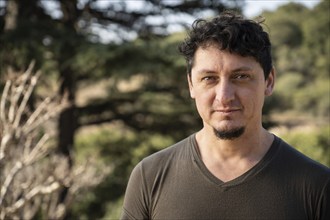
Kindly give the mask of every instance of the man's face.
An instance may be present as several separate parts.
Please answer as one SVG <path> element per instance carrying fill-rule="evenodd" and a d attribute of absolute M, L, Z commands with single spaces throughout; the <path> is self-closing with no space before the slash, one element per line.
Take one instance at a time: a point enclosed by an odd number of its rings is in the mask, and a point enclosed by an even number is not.
<path fill-rule="evenodd" d="M 191 97 L 195 99 L 197 109 L 203 121 L 204 125 L 207 129 L 212 129 L 219 132 L 230 133 L 239 131 L 252 132 L 261 127 L 262 108 L 265 96 L 271 95 L 274 83 L 274 71 L 271 72 L 267 80 L 265 80 L 263 70 L 258 62 L 251 57 L 244 57 L 221 50 L 217 47 L 212 45 L 205 48 L 198 48 L 194 57 L 194 63 L 191 73 L 191 77 L 188 77 L 190 93 Z"/>

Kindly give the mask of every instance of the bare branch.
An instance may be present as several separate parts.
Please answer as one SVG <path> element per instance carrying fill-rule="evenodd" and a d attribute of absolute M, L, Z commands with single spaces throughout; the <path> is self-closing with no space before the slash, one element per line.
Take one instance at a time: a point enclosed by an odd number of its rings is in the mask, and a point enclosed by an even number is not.
<path fill-rule="evenodd" d="M 86 164 L 75 164 L 73 167 L 69 166 L 68 158 L 58 155 L 52 150 L 55 144 L 50 141 L 54 132 L 53 124 L 52 120 L 56 119 L 61 111 L 71 103 L 63 102 L 56 102 L 56 97 L 51 98 L 47 97 L 37 105 L 36 109 L 32 113 L 27 105 L 30 98 L 40 76 L 40 72 L 33 73 L 34 62 L 32 62 L 27 70 L 23 73 L 16 74 L 10 71 L 13 77 L 6 82 L 1 98 L 0 105 L 0 166 L 1 170 L 0 175 L 0 219 L 32 219 L 41 210 L 48 219 L 62 219 L 78 193 L 82 190 L 97 185 L 110 170 L 97 165 L 96 160 L 87 162 Z M 59 200 L 62 186 L 68 189 L 68 194 L 63 202 Z"/>
<path fill-rule="evenodd" d="M 16 80 L 17 84 L 16 86 L 14 83 L 11 89 L 10 104 L 8 117 L 10 122 L 12 123 L 14 121 L 15 117 L 16 110 L 19 103 L 19 99 L 22 95 L 24 91 L 25 86 L 32 72 L 32 69 L 34 65 L 34 62 L 33 65 L 31 63 L 27 71 L 20 77 Z"/>
<path fill-rule="evenodd" d="M 25 197 L 20 199 L 10 207 L 6 208 L 6 210 L 9 214 L 13 213 L 17 210 L 21 208 L 26 202 L 31 200 L 34 197 L 39 194 L 49 194 L 57 190 L 60 186 L 61 185 L 57 182 L 54 182 L 49 185 L 45 186 L 38 186 L 32 189 Z"/>
<path fill-rule="evenodd" d="M 27 121 L 26 124 L 26 126 L 30 126 L 38 117 L 39 116 L 40 116 L 43 111 L 47 109 L 47 107 L 50 103 L 51 102 L 51 98 L 47 97 L 38 107 L 31 115 Z"/>
<path fill-rule="evenodd" d="M 22 102 L 21 102 L 19 107 L 16 113 L 16 115 L 15 120 L 13 124 L 14 128 L 17 128 L 20 122 L 23 112 L 26 107 L 28 101 L 36 84 L 40 74 L 38 71 L 36 75 L 31 77 L 31 82 L 27 87 L 26 92 L 24 93 Z"/>
<path fill-rule="evenodd" d="M 16 174 L 22 169 L 23 165 L 23 163 L 19 161 L 18 160 L 15 164 L 15 165 L 11 170 L 7 176 L 7 177 L 4 182 L 2 188 L 1 186 L 0 197 L 0 207 L 4 200 L 9 188 L 9 186 L 13 180 Z"/>
<path fill-rule="evenodd" d="M 0 108 L 0 118 L 3 125 L 5 125 L 7 121 L 5 111 L 6 99 L 7 101 L 8 93 L 12 83 L 10 82 L 12 81 L 7 81 L 5 85 L 1 99 Z"/>

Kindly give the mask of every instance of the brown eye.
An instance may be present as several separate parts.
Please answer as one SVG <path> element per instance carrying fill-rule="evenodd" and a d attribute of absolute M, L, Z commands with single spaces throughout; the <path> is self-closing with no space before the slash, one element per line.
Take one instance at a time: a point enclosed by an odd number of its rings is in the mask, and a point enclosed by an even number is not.
<path fill-rule="evenodd" d="M 204 77 L 200 80 L 207 83 L 217 82 L 215 81 L 217 81 L 217 77 L 213 76 L 207 76 L 205 77 Z"/>
<path fill-rule="evenodd" d="M 234 76 L 234 79 L 241 80 L 248 79 L 251 77 L 247 74 L 241 73 L 243 74 L 238 74 Z"/>

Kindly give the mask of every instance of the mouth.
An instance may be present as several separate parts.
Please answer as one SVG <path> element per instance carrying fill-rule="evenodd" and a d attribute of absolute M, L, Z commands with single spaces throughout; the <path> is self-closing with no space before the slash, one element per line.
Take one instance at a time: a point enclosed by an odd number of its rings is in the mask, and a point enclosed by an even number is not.
<path fill-rule="evenodd" d="M 212 112 L 219 115 L 223 117 L 231 117 L 235 115 L 241 111 L 241 109 L 233 108 L 229 109 L 216 109 Z"/>
<path fill-rule="evenodd" d="M 241 110 L 236 108 L 234 109 L 218 109 L 214 110 L 214 112 L 225 113 L 232 113 L 240 111 Z"/>

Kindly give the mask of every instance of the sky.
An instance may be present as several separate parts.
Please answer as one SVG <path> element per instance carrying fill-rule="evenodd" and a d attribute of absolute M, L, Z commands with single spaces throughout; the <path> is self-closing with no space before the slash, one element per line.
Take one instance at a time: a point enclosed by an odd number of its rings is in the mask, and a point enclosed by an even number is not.
<path fill-rule="evenodd" d="M 317 4 L 322 0 L 245 0 L 245 7 L 243 8 L 243 12 L 246 17 L 251 18 L 252 18 L 259 15 L 265 10 L 273 11 L 277 9 L 279 6 L 287 4 L 290 2 L 295 2 L 303 4 L 308 7 L 311 8 Z M 112 33 L 107 31 L 103 28 L 94 27 L 95 31 L 100 35 L 103 42 L 106 42 L 112 39 L 113 39 Z M 42 3 L 46 5 L 49 8 L 55 9 L 59 6 L 57 1 L 51 0 L 43 0 Z M 61 15 L 59 10 L 52 10 L 52 15 L 56 17 L 60 17 Z M 134 2 L 134 7 L 138 7 L 139 4 L 136 3 L 141 2 L 137 0 L 133 0 L 129 2 Z M 108 1 L 114 1 L 112 0 L 101 0 L 98 2 L 105 3 Z M 4 0 L 0 0 L 0 6 L 4 4 Z M 80 0 L 84 2 L 88 0 Z M 226 1 L 231 1 L 229 0 L 223 0 Z M 165 1 L 169 1 L 167 0 L 162 0 Z M 177 1 L 175 0 L 170 0 L 173 1 Z"/>
<path fill-rule="evenodd" d="M 311 8 L 313 7 L 321 1 L 319 0 L 245 0 L 246 4 L 246 5 L 243 11 L 244 15 L 249 18 L 260 15 L 260 13 L 264 10 L 268 10 L 272 11 L 279 7 L 280 6 L 286 4 L 290 2 L 295 2 L 303 4 Z"/>
<path fill-rule="evenodd" d="M 272 11 L 276 10 L 279 6 L 287 4 L 291 2 L 295 2 L 303 4 L 308 7 L 311 8 L 317 4 L 322 0 L 245 0 L 245 7 L 243 8 L 243 12 L 246 17 L 251 18 L 252 18 L 261 14 L 263 10 L 268 10 Z M 106 30 L 102 28 L 94 27 L 94 31 L 96 31 L 101 37 L 101 41 L 105 43 L 106 43 L 114 39 L 112 35 L 113 33 Z M 139 1 L 134 2 L 134 0 L 130 1 L 135 3 L 133 4 L 134 8 L 137 7 L 143 7 L 143 4 L 137 4 Z M 106 1 L 111 1 L 109 0 L 104 0 L 100 2 L 102 3 L 106 3 Z M 193 20 L 189 21 L 187 20 L 188 24 L 193 22 Z M 175 0 L 162 0 L 165 1 L 177 1 Z M 231 1 L 229 0 L 222 0 L 225 1 Z"/>
<path fill-rule="evenodd" d="M 307 6 L 308 7 L 312 7 L 316 5 L 316 4 L 320 2 L 320 0 L 245 0 L 246 4 L 246 6 L 243 11 L 244 11 L 245 16 L 250 17 L 256 16 L 260 14 L 263 10 L 274 10 L 281 5 L 286 4 L 290 2 L 296 2 L 301 3 Z M 0 0 L 0 6 L 4 4 L 5 4 L 5 0 Z M 54 1 L 48 0 L 47 3 L 50 4 Z M 112 1 L 110 0 L 102 0 L 105 1 Z"/>

